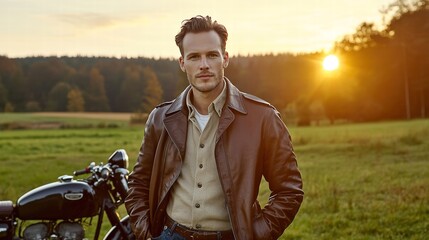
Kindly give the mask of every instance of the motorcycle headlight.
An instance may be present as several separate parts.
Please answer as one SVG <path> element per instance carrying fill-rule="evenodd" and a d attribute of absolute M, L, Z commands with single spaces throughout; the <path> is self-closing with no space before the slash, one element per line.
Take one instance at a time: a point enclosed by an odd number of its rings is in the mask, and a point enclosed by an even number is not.
<path fill-rule="evenodd" d="M 120 150 L 116 150 L 109 158 L 108 161 L 110 164 L 118 166 L 118 167 L 127 169 L 128 167 L 128 156 L 125 150 L 123 149 L 118 149 Z"/>
<path fill-rule="evenodd" d="M 61 239 L 68 240 L 82 240 L 84 237 L 85 233 L 82 225 L 78 223 L 74 222 L 71 222 L 65 221 L 63 222 L 62 222 L 56 226 L 55 231 Z"/>
<path fill-rule="evenodd" d="M 48 238 L 49 231 L 49 227 L 47 223 L 34 223 L 36 224 L 32 224 L 25 228 L 24 233 L 23 231 L 24 239 L 27 240 L 43 240 Z"/>

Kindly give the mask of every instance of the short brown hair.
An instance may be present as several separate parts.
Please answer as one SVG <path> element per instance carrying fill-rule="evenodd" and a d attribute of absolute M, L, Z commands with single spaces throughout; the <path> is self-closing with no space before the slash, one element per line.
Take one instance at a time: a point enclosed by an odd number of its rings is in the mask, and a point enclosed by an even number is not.
<path fill-rule="evenodd" d="M 175 36 L 175 40 L 176 44 L 179 47 L 182 57 L 184 53 L 183 46 L 183 40 L 186 34 L 192 32 L 190 33 L 194 33 L 207 32 L 213 30 L 218 34 L 221 40 L 221 44 L 222 52 L 225 53 L 226 46 L 226 42 L 228 37 L 228 33 L 224 25 L 217 23 L 217 21 L 212 21 L 211 17 L 209 16 L 204 17 L 200 15 L 182 21 L 181 31 Z"/>

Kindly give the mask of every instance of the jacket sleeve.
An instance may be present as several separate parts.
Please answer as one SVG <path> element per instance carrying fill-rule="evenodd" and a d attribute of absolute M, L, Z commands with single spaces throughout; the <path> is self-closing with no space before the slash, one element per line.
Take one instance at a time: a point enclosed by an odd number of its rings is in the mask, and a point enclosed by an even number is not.
<path fill-rule="evenodd" d="M 277 239 L 291 223 L 298 211 L 303 200 L 302 179 L 297 165 L 296 156 L 293 150 L 290 135 L 280 116 L 276 110 L 272 110 L 265 118 L 262 131 L 264 152 L 263 157 L 263 174 L 269 185 L 271 193 L 267 204 L 262 210 L 257 202 L 254 207 L 256 214 L 254 224 L 254 234 L 256 239 Z"/>
<path fill-rule="evenodd" d="M 150 232 L 150 224 L 149 191 L 150 181 L 154 156 L 156 148 L 156 135 L 153 124 L 154 110 L 149 116 L 146 124 L 143 141 L 139 153 L 136 165 L 134 167 L 133 171 L 130 175 L 128 180 L 129 188 L 128 195 L 125 201 L 125 205 L 130 218 L 131 226 L 137 239 L 141 240 L 145 240 L 151 237 Z"/>

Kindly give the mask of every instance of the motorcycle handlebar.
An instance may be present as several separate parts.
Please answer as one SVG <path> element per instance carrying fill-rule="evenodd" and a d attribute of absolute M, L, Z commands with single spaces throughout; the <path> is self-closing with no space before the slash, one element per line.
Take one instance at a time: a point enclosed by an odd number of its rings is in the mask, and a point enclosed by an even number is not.
<path fill-rule="evenodd" d="M 101 183 L 105 182 L 109 179 L 110 173 L 110 167 L 108 163 L 107 165 L 103 166 L 103 167 L 100 172 L 100 177 L 97 182 L 95 182 L 94 186 L 99 186 Z"/>
<path fill-rule="evenodd" d="M 88 173 L 90 172 L 90 170 L 87 166 L 87 168 L 79 170 L 73 172 L 74 175 L 76 176 Z"/>
<path fill-rule="evenodd" d="M 112 175 L 116 180 L 114 182 L 115 187 L 122 198 L 126 197 L 128 190 L 128 185 L 127 180 L 128 170 L 124 168 L 120 168 L 114 164 L 113 166 L 109 163 L 105 165 L 101 164 L 97 166 L 92 162 L 89 166 L 84 169 L 74 171 L 74 175 L 76 176 L 89 173 L 93 173 L 94 176 L 96 176 L 96 181 L 94 182 L 94 186 L 99 186 L 108 181 Z"/>
<path fill-rule="evenodd" d="M 117 182 L 115 186 L 122 199 L 125 199 L 127 195 L 128 189 L 128 183 L 126 177 L 128 174 L 128 170 L 123 168 L 118 168 L 116 169 L 115 170 L 115 177 L 117 180 Z"/>
<path fill-rule="evenodd" d="M 89 166 L 84 169 L 74 171 L 73 174 L 76 176 L 84 174 L 90 173 L 93 168 L 95 165 L 95 164 L 93 161 Z"/>

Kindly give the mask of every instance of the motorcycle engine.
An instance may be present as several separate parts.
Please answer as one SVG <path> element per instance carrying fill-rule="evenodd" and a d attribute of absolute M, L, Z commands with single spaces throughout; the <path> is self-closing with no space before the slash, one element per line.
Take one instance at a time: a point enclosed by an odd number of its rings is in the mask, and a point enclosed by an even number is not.
<path fill-rule="evenodd" d="M 25 228 L 24 233 L 23 231 L 23 236 L 25 240 L 43 240 L 48 238 L 49 234 L 49 225 L 46 223 L 34 223 L 36 224 L 32 224 Z"/>
<path fill-rule="evenodd" d="M 84 239 L 84 235 L 85 235 L 84 229 L 82 225 L 76 222 L 72 222 L 64 221 L 62 222 L 56 226 L 56 230 L 55 231 L 58 235 L 60 239 L 65 240 L 80 240 Z"/>
<path fill-rule="evenodd" d="M 75 222 L 63 221 L 55 226 L 54 231 L 51 231 L 48 223 L 44 223 L 44 222 L 32 224 L 25 228 L 23 234 L 24 240 L 45 240 L 49 239 L 72 240 L 83 240 L 85 233 L 83 226 L 79 223 Z"/>

